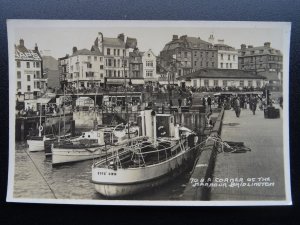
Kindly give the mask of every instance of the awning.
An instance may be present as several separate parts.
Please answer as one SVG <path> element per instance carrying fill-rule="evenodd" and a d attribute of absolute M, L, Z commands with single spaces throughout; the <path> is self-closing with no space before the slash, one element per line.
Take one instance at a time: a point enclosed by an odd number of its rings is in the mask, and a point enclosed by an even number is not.
<path fill-rule="evenodd" d="M 37 103 L 44 104 L 46 104 L 50 102 L 52 98 L 38 98 L 37 101 Z"/>

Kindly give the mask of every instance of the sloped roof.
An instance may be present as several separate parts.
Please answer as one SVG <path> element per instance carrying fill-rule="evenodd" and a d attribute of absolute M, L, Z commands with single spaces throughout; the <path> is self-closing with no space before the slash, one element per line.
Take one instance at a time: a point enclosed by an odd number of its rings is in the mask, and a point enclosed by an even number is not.
<path fill-rule="evenodd" d="M 216 44 L 213 46 L 219 50 L 235 50 L 235 48 L 231 46 L 224 44 L 222 44 L 218 43 L 220 44 Z"/>
<path fill-rule="evenodd" d="M 103 37 L 103 44 L 108 46 L 115 47 L 125 48 L 125 44 L 121 39 L 117 38 L 113 38 Z"/>
<path fill-rule="evenodd" d="M 30 60 L 37 61 L 41 61 L 42 59 L 42 58 L 38 50 L 32 50 L 28 49 L 23 45 L 15 45 L 15 59 L 18 60 L 24 60 L 28 61 Z"/>
<path fill-rule="evenodd" d="M 87 49 L 80 49 L 82 50 L 77 50 L 76 52 L 72 54 L 72 56 L 83 55 L 95 55 L 99 56 L 97 55 L 101 56 L 100 51 L 99 52 L 95 51 L 91 51 Z"/>
<path fill-rule="evenodd" d="M 265 77 L 260 75 L 256 75 L 250 72 L 245 71 L 241 70 L 233 69 L 201 69 L 186 75 L 177 78 L 180 80 L 195 78 L 219 78 L 238 79 L 265 79 Z"/>
<path fill-rule="evenodd" d="M 248 51 L 246 52 L 260 50 L 264 50 L 264 54 L 266 53 L 265 51 L 267 51 L 272 50 L 273 52 L 274 53 L 267 52 L 269 54 L 273 54 L 282 56 L 282 54 L 280 50 L 270 47 L 262 46 L 256 46 L 258 47 L 249 48 L 245 48 L 245 50 L 241 49 L 238 49 L 239 52 L 244 51 Z"/>

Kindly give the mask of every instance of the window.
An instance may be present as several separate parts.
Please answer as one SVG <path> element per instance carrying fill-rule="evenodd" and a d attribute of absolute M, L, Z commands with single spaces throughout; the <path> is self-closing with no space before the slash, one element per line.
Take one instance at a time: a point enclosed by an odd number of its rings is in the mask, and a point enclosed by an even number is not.
<path fill-rule="evenodd" d="M 103 69 L 103 65 L 100 65 L 100 69 Z"/>
<path fill-rule="evenodd" d="M 240 87 L 244 87 L 244 81 L 242 79 L 240 82 Z"/>
<path fill-rule="evenodd" d="M 210 66 L 209 65 L 209 62 L 206 62 L 206 67 Z"/>
<path fill-rule="evenodd" d="M 209 80 L 204 80 L 204 86 L 207 87 L 209 86 Z"/>
<path fill-rule="evenodd" d="M 255 52 L 256 51 L 251 51 L 252 56 Z"/>
<path fill-rule="evenodd" d="M 27 75 L 27 81 L 28 81 L 32 80 L 30 79 L 30 75 Z"/>
<path fill-rule="evenodd" d="M 194 54 L 195 58 L 197 56 L 197 52 L 195 50 Z"/>
<path fill-rule="evenodd" d="M 227 80 L 223 80 L 223 86 L 226 87 L 227 87 Z"/>
<path fill-rule="evenodd" d="M 219 80 L 214 80 L 214 85 L 215 87 L 219 86 Z"/>
<path fill-rule="evenodd" d="M 28 62 L 26 64 L 28 69 L 29 67 L 30 69 L 30 62 Z"/>
<path fill-rule="evenodd" d="M 187 58 L 187 52 L 184 52 L 184 57 Z"/>
<path fill-rule="evenodd" d="M 38 80 L 36 83 L 36 86 L 39 90 L 40 88 L 40 82 Z"/>
<path fill-rule="evenodd" d="M 127 51 L 123 50 L 123 56 L 126 56 L 126 52 Z"/>
<path fill-rule="evenodd" d="M 87 63 L 87 68 L 92 68 L 92 64 L 91 63 Z"/>
<path fill-rule="evenodd" d="M 228 63 L 226 63 L 226 69 L 228 69 Z"/>
<path fill-rule="evenodd" d="M 91 60 L 91 56 L 89 56 L 87 58 L 89 62 Z"/>
<path fill-rule="evenodd" d="M 114 77 L 116 77 L 116 71 L 114 69 Z"/>
<path fill-rule="evenodd" d="M 235 55 L 233 55 L 233 61 L 235 61 Z"/>
<path fill-rule="evenodd" d="M 110 48 L 107 48 L 107 55 L 110 55 Z"/>
<path fill-rule="evenodd" d="M 20 68 L 21 66 L 21 62 L 19 61 L 17 61 L 17 67 Z"/>
<path fill-rule="evenodd" d="M 120 77 L 120 71 L 118 71 L 118 77 Z"/>
<path fill-rule="evenodd" d="M 221 54 L 221 58 L 223 61 L 223 54 Z"/>
<path fill-rule="evenodd" d="M 261 81 L 257 80 L 256 82 L 256 86 L 259 87 L 261 87 Z"/>
<path fill-rule="evenodd" d="M 249 80 L 248 83 L 248 87 L 252 87 L 253 85 L 251 80 Z"/>
<path fill-rule="evenodd" d="M 127 60 L 124 60 L 123 63 L 123 67 L 126 67 L 127 65 Z"/>
<path fill-rule="evenodd" d="M 146 61 L 146 66 L 151 67 L 153 67 L 153 61 Z"/>
<path fill-rule="evenodd" d="M 146 76 L 148 77 L 152 77 L 153 75 L 153 71 L 146 71 Z"/>
<path fill-rule="evenodd" d="M 112 66 L 112 60 L 110 59 L 108 59 L 108 66 Z"/>
<path fill-rule="evenodd" d="M 213 68 L 215 66 L 214 63 L 214 62 L 211 63 L 212 65 Z"/>
<path fill-rule="evenodd" d="M 232 63 L 228 64 L 230 65 L 230 68 L 232 68 Z"/>
<path fill-rule="evenodd" d="M 31 90 L 31 86 L 29 84 L 27 87 L 27 91 L 30 92 Z"/>
<path fill-rule="evenodd" d="M 114 59 L 113 63 L 114 61 L 114 67 L 116 67 L 116 59 Z"/>
<path fill-rule="evenodd" d="M 198 65 L 197 64 L 197 61 L 194 61 L 194 66 Z"/>
<path fill-rule="evenodd" d="M 230 60 L 230 54 L 228 54 L 228 60 Z"/>
<path fill-rule="evenodd" d="M 21 71 L 17 71 L 17 78 L 20 79 L 21 79 Z"/>
<path fill-rule="evenodd" d="M 112 71 L 110 70 L 108 72 L 110 78 L 112 75 Z"/>
<path fill-rule="evenodd" d="M 220 67 L 223 68 L 223 63 L 220 63 Z"/>
<path fill-rule="evenodd" d="M 21 89 L 21 81 L 18 81 L 17 84 L 17 89 Z"/>
<path fill-rule="evenodd" d="M 114 54 L 116 57 L 116 49 L 114 49 Z"/>
<path fill-rule="evenodd" d="M 117 54 L 119 57 L 120 53 L 120 49 L 117 49 Z"/>
<path fill-rule="evenodd" d="M 36 71 L 36 78 L 38 79 L 42 78 L 40 76 L 40 71 Z"/>
<path fill-rule="evenodd" d="M 94 61 L 97 61 L 97 56 L 94 56 Z"/>
<path fill-rule="evenodd" d="M 197 87 L 197 80 L 193 80 L 193 86 L 196 87 Z"/>
<path fill-rule="evenodd" d="M 40 67 L 40 63 L 38 62 L 36 62 L 36 67 L 39 68 Z"/>
<path fill-rule="evenodd" d="M 212 57 L 214 57 L 214 52 L 212 52 Z"/>
<path fill-rule="evenodd" d="M 264 50 L 260 50 L 259 53 L 262 54 Z"/>

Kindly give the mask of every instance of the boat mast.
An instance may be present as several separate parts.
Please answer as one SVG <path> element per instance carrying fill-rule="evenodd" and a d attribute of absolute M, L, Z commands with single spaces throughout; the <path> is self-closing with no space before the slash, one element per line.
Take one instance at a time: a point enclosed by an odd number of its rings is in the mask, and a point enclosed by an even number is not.
<path fill-rule="evenodd" d="M 39 137 L 41 137 L 42 132 L 40 128 L 42 125 L 42 103 L 40 103 L 40 113 L 39 126 Z"/>
<path fill-rule="evenodd" d="M 123 59 L 124 75 L 125 91 L 125 103 L 126 117 L 127 119 L 128 139 L 130 139 L 130 133 L 129 120 L 128 107 L 127 96 L 127 92 L 126 81 L 127 75 L 125 75 L 125 66 L 126 68 L 125 60 L 126 48 L 123 55 Z"/>
<path fill-rule="evenodd" d="M 63 104 L 63 111 L 64 125 L 64 141 L 65 139 L 65 130 L 66 132 L 65 127 L 65 83 L 64 86 L 64 91 Z"/>

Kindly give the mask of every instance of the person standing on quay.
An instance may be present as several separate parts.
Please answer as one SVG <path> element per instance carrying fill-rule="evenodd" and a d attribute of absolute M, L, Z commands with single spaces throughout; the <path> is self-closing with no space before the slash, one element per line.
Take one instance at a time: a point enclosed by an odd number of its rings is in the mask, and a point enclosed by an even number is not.
<path fill-rule="evenodd" d="M 234 108 L 236 115 L 236 117 L 239 117 L 241 112 L 241 106 L 240 108 L 241 105 L 239 97 L 236 97 L 234 100 Z"/>
<path fill-rule="evenodd" d="M 211 113 L 212 109 L 211 107 L 212 101 L 212 100 L 210 96 L 208 96 L 207 100 L 208 108 L 208 109 Z"/>
<path fill-rule="evenodd" d="M 180 109 L 181 107 L 182 101 L 181 96 L 181 94 L 178 99 L 178 104 Z"/>
<path fill-rule="evenodd" d="M 255 113 L 257 105 L 257 101 L 256 97 L 252 96 L 250 98 L 250 108 L 253 113 L 254 116 L 255 114 Z"/>

